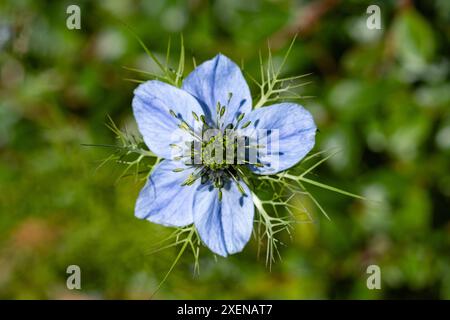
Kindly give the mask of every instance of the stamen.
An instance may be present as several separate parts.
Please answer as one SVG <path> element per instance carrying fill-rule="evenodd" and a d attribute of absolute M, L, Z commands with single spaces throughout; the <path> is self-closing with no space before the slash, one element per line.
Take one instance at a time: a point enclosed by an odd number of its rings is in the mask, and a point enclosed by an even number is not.
<path fill-rule="evenodd" d="M 238 127 L 240 122 L 242 121 L 245 115 L 245 113 L 242 113 L 237 116 L 237 120 L 236 127 Z"/>
<path fill-rule="evenodd" d="M 241 184 L 238 182 L 236 182 L 239 192 L 244 196 L 245 196 L 247 195 Z"/>
<path fill-rule="evenodd" d="M 184 130 L 189 131 L 191 130 L 190 126 L 183 120 L 178 126 L 180 128 Z"/>
<path fill-rule="evenodd" d="M 245 192 L 245 191 L 241 185 L 238 180 L 238 176 L 237 178 L 231 171 L 227 169 L 227 171 L 231 176 L 235 182 L 240 193 L 245 196 L 248 195 Z"/>
<path fill-rule="evenodd" d="M 182 150 L 182 147 L 178 146 L 180 145 L 174 144 L 170 144 L 169 146 L 172 148 L 177 149 L 177 148 Z"/>
<path fill-rule="evenodd" d="M 251 121 L 248 121 L 240 128 L 244 129 L 248 127 L 251 123 Z"/>
<path fill-rule="evenodd" d="M 225 115 L 226 107 L 224 106 L 223 105 L 220 111 L 220 117 L 223 117 L 224 113 Z"/>
<path fill-rule="evenodd" d="M 241 113 L 235 116 L 235 120 L 225 126 L 223 119 L 228 107 L 218 102 L 216 112 L 215 127 L 220 130 L 219 134 L 214 135 L 210 137 L 198 137 L 197 134 L 190 125 L 179 116 L 177 117 L 180 121 L 178 126 L 200 140 L 198 141 L 191 141 L 189 146 L 187 146 L 187 156 L 174 158 L 192 160 L 185 164 L 192 168 L 197 168 L 183 181 L 182 186 L 190 186 L 200 179 L 200 183 L 204 184 L 208 183 L 218 190 L 219 201 L 221 201 L 223 194 L 223 187 L 232 181 L 236 183 L 237 188 L 242 195 L 247 195 L 241 181 L 248 183 L 245 179 L 242 169 L 247 165 L 253 165 L 257 167 L 263 167 L 264 165 L 260 163 L 251 163 L 245 155 L 243 163 L 239 158 L 236 153 L 239 146 L 235 134 L 230 135 L 230 131 L 239 128 L 246 128 L 252 123 L 248 120 L 244 125 L 240 126 L 241 121 L 245 118 L 245 113 Z M 204 115 L 191 111 L 194 119 L 204 124 L 201 133 L 210 128 Z M 233 153 L 230 159 L 225 160 L 220 150 L 232 150 Z M 250 146 L 246 143 L 243 149 L 260 148 L 259 144 Z M 174 168 L 172 172 L 182 172 L 185 168 Z M 173 143 L 171 147 L 179 148 L 181 147 Z M 192 143 L 197 143 L 199 148 L 195 148 Z M 228 103 L 233 95 L 230 92 Z M 176 116 L 176 114 L 171 110 L 171 115 Z M 196 159 L 200 161 L 193 162 Z M 242 138 L 248 139 L 247 136 Z M 228 130 L 226 134 L 224 130 Z"/>
<path fill-rule="evenodd" d="M 217 102 L 216 111 L 216 122 L 219 127 L 220 127 L 219 121 L 221 108 L 220 102 Z"/>
<path fill-rule="evenodd" d="M 171 109 L 170 108 L 169 112 L 173 117 L 178 118 L 177 114 Z"/>
<path fill-rule="evenodd" d="M 216 109 L 216 114 L 219 114 L 220 113 L 220 109 L 221 107 L 220 102 L 217 102 Z"/>
<path fill-rule="evenodd" d="M 221 188 L 223 187 L 223 181 L 221 177 L 219 175 L 219 178 L 218 176 L 215 184 L 215 187 L 220 189 Z"/>
<path fill-rule="evenodd" d="M 200 141 L 202 141 L 201 137 L 199 137 L 191 127 L 183 120 L 182 120 L 180 124 L 177 126 L 181 129 L 186 131 L 193 137 Z"/>
<path fill-rule="evenodd" d="M 189 186 L 193 184 L 194 184 L 194 183 L 199 177 L 198 175 L 190 174 L 186 180 L 180 185 L 183 186 Z"/>
<path fill-rule="evenodd" d="M 227 105 L 229 105 L 233 95 L 233 93 L 231 92 L 228 93 L 228 98 Z"/>
<path fill-rule="evenodd" d="M 207 123 L 206 119 L 204 115 L 201 115 L 200 118 L 201 122 L 207 127 L 209 128 L 208 124 Z"/>

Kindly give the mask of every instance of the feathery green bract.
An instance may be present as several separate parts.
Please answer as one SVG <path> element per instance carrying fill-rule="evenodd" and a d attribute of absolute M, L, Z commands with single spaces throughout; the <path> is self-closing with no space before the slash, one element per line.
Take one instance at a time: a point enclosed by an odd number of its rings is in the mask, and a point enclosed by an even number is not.
<path fill-rule="evenodd" d="M 256 80 L 253 76 L 246 74 L 255 84 L 259 89 L 259 95 L 258 99 L 254 105 L 254 110 L 265 105 L 290 100 L 296 100 L 300 99 L 311 98 L 310 96 L 304 96 L 300 95 L 293 90 L 297 89 L 311 83 L 312 82 L 297 82 L 301 79 L 310 75 L 308 74 L 286 77 L 281 77 L 282 72 L 285 65 L 290 54 L 296 39 L 296 37 L 294 37 L 287 50 L 280 65 L 276 68 L 275 68 L 270 48 L 268 48 L 268 57 L 265 65 L 261 52 L 259 52 L 260 81 Z"/>
<path fill-rule="evenodd" d="M 158 59 L 156 55 L 151 52 L 139 36 L 137 35 L 130 29 L 133 35 L 137 40 L 149 57 L 158 67 L 160 74 L 155 73 L 148 71 L 130 67 L 123 66 L 123 68 L 129 71 L 137 73 L 141 75 L 147 77 L 147 79 L 124 78 L 124 80 L 132 82 L 141 83 L 147 80 L 151 79 L 166 82 L 177 87 L 181 86 L 183 78 L 185 66 L 185 53 L 183 35 L 180 36 L 180 51 L 178 64 L 177 71 L 170 67 L 171 44 L 171 40 L 169 39 L 166 53 L 165 62 L 163 63 Z"/>

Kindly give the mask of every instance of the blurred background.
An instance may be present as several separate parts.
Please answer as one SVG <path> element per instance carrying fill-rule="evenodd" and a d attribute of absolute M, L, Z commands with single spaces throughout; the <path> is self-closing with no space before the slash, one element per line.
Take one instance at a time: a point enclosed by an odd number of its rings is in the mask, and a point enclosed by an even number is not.
<path fill-rule="evenodd" d="M 238 62 L 244 61 L 247 73 L 258 76 L 258 51 L 266 55 L 268 40 L 276 62 L 281 59 L 294 35 L 299 35 L 285 68 L 285 75 L 313 74 L 306 79 L 312 81 L 299 93 L 314 97 L 300 101 L 314 116 L 320 130 L 314 151 L 338 148 L 340 152 L 315 171 L 315 179 L 364 196 L 374 201 L 360 201 L 316 188 L 309 188 L 332 218 L 330 222 L 309 203 L 304 203 L 314 212 L 314 223 L 297 225 L 292 238 L 281 250 L 282 259 L 269 271 L 263 258 L 257 259 L 257 244 L 252 240 L 241 254 L 215 260 L 207 249 L 201 250 L 200 275 L 193 276 L 193 257 L 186 253 L 155 298 L 312 299 L 450 298 L 450 60 L 450 2 L 446 0 L 424 1 L 381 1 L 207 0 L 97 1 L 17 1 L 1 1 L 0 8 L 0 298 L 25 299 L 112 299 L 148 299 L 179 252 L 173 248 L 153 255 L 148 254 L 150 248 L 169 234 L 170 229 L 136 219 L 133 212 L 136 197 L 143 183 L 131 178 L 117 179 L 123 167 L 111 164 L 96 170 L 100 161 L 109 155 L 110 150 L 83 147 L 85 143 L 115 143 L 114 135 L 105 125 L 109 114 L 120 127 L 134 127 L 130 101 L 136 84 L 123 79 L 137 76 L 122 66 L 152 70 L 156 67 L 121 21 L 126 22 L 157 56 L 164 57 L 168 39 L 172 37 L 174 64 L 178 60 L 179 35 L 184 34 L 188 69 L 193 55 L 199 63 L 221 52 Z M 382 290 L 368 290 L 366 268 L 372 264 L 381 266 Z M 367 7 L 376 3 L 381 9 L 382 29 L 369 30 L 366 26 Z M 68 290 L 66 268 L 73 264 L 80 265 L 82 290 Z M 81 30 L 68 30 L 66 9 L 72 3 L 81 7 Z"/>

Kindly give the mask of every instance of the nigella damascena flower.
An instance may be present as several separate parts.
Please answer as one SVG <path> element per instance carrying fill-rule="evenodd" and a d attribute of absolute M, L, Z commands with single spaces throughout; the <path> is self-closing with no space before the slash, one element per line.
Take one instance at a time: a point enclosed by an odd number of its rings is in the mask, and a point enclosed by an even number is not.
<path fill-rule="evenodd" d="M 273 174 L 287 169 L 298 163 L 314 146 L 316 127 L 311 114 L 301 106 L 293 103 L 281 103 L 252 110 L 252 100 L 248 86 L 238 66 L 228 58 L 219 54 L 214 58 L 201 64 L 184 80 L 181 89 L 159 81 L 146 81 L 135 90 L 132 104 L 135 118 L 144 140 L 150 150 L 163 160 L 156 166 L 136 201 L 135 216 L 163 225 L 180 227 L 194 224 L 202 241 L 214 252 L 222 256 L 240 252 L 249 240 L 253 228 L 254 206 L 247 179 L 249 174 Z"/>

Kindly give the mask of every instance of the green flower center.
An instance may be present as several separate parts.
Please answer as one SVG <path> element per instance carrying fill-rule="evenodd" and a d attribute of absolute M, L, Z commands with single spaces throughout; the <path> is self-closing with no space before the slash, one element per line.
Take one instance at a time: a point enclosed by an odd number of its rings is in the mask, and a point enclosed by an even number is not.
<path fill-rule="evenodd" d="M 218 102 L 216 115 L 215 128 L 211 127 L 206 120 L 204 115 L 199 116 L 194 112 L 191 113 L 196 122 L 202 129 L 197 131 L 170 109 L 170 114 L 180 121 L 179 127 L 191 135 L 194 139 L 186 143 L 184 147 L 173 145 L 172 146 L 183 149 L 184 153 L 182 157 L 175 158 L 175 160 L 183 160 L 186 165 L 194 168 L 194 170 L 182 184 L 182 186 L 189 186 L 195 183 L 199 178 L 202 184 L 211 182 L 214 187 L 219 189 L 219 197 L 221 200 L 222 188 L 231 182 L 235 182 L 240 192 L 245 195 L 244 189 L 239 182 L 245 178 L 243 165 L 251 164 L 258 166 L 262 166 L 257 160 L 251 161 L 249 149 L 251 148 L 248 137 L 238 135 L 239 130 L 234 128 L 244 129 L 252 123 L 248 121 L 240 127 L 238 126 L 246 114 L 242 113 L 237 115 L 235 121 L 224 126 L 223 119 L 226 112 L 226 106 L 221 106 Z M 173 171 L 178 172 L 185 170 L 182 168 L 178 168 Z"/>

